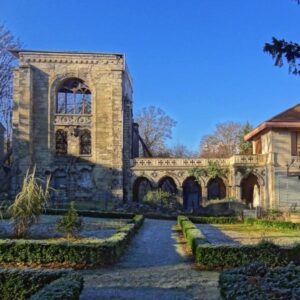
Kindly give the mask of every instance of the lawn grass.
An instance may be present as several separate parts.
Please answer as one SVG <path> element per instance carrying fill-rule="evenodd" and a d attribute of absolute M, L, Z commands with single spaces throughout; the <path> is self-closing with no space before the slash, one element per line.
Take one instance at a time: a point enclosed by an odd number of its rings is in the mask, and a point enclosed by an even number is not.
<path fill-rule="evenodd" d="M 268 228 L 261 226 L 257 225 L 241 224 L 217 224 L 213 226 L 215 226 L 224 231 L 233 231 L 243 233 L 247 233 L 251 232 L 252 233 L 254 232 L 258 234 L 269 233 L 271 233 L 275 235 L 280 235 L 298 237 L 300 236 L 300 231 L 298 230 L 282 229 L 272 228 Z"/>

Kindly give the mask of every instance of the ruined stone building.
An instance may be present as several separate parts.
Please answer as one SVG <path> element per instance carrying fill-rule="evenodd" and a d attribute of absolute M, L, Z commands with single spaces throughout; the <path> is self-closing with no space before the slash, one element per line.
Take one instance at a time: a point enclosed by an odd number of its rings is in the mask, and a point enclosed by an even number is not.
<path fill-rule="evenodd" d="M 17 176 L 13 183 L 13 189 L 18 191 L 22 178 L 30 166 L 35 165 L 39 176 L 51 175 L 54 187 L 58 192 L 58 196 L 61 201 L 65 199 L 97 199 L 97 201 L 105 201 L 109 199 L 122 199 L 127 197 L 129 184 L 127 175 L 130 169 L 130 160 L 132 156 L 132 134 L 133 130 L 132 113 L 132 83 L 123 54 L 90 53 L 36 51 L 19 50 L 12 53 L 19 58 L 19 65 L 14 72 L 13 148 L 14 162 L 14 171 Z"/>
<path fill-rule="evenodd" d="M 55 189 L 56 201 L 79 200 L 107 201 L 114 200 L 141 202 L 148 190 L 159 188 L 164 189 L 177 196 L 184 208 L 189 209 L 199 207 L 213 199 L 232 198 L 241 199 L 250 206 L 256 201 L 256 205 L 266 208 L 288 208 L 292 206 L 300 206 L 299 156 L 300 152 L 300 104 L 263 123 L 245 137 L 254 143 L 254 155 L 236 155 L 226 159 L 210 159 L 228 170 L 227 175 L 213 178 L 204 176 L 197 180 L 189 172 L 193 167 L 204 168 L 208 166 L 210 160 L 201 158 L 153 158 L 145 152 L 148 157 L 139 157 L 138 145 L 141 140 L 138 134 L 138 125 L 133 123 L 132 108 L 132 82 L 123 54 L 36 51 L 20 50 L 12 53 L 19 58 L 19 65 L 14 72 L 13 150 L 13 171 L 12 192 L 16 193 L 19 189 L 24 175 L 29 167 L 35 165 L 40 178 L 51 175 L 52 185 Z"/>

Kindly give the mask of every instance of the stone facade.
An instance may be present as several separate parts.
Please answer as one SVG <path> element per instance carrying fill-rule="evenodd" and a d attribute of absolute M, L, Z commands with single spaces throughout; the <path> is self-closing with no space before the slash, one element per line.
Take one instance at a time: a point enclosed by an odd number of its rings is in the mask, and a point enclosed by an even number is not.
<path fill-rule="evenodd" d="M 0 162 L 1 160 L 4 156 L 4 134 L 5 130 L 4 126 L 0 123 Z"/>
<path fill-rule="evenodd" d="M 50 174 L 54 189 L 53 198 L 60 202 L 70 200 L 88 200 L 101 201 L 122 200 L 126 202 L 135 201 L 141 202 L 148 190 L 160 188 L 174 194 L 185 208 L 189 210 L 204 205 L 213 199 L 232 198 L 243 199 L 248 206 L 286 209 L 292 206 L 300 206 L 300 157 L 300 104 L 261 124 L 244 138 L 253 142 L 253 155 L 237 155 L 227 159 L 152 158 L 150 153 L 139 136 L 138 125 L 133 122 L 132 107 L 132 83 L 123 54 L 35 51 L 13 51 L 19 59 L 19 65 L 14 72 L 13 150 L 12 192 L 16 193 L 20 188 L 23 177 L 28 169 L 35 165 L 39 177 L 44 178 Z M 189 172 L 194 168 L 206 168 L 212 161 L 228 171 L 225 176 L 213 178 L 204 175 L 197 181 Z M 144 157 L 138 157 L 140 143 L 143 147 Z"/>
<path fill-rule="evenodd" d="M 59 202 L 68 199 L 92 199 L 96 201 L 106 201 L 112 199 L 122 199 L 128 195 L 128 176 L 124 176 L 129 172 L 132 150 L 132 82 L 125 61 L 124 55 L 120 54 L 34 51 L 20 51 L 13 52 L 19 59 L 19 65 L 14 72 L 13 148 L 14 163 L 13 168 L 14 174 L 18 174 L 15 178 L 12 189 L 16 192 L 19 190 L 22 178 L 29 167 L 36 165 L 39 176 L 44 177 L 51 174 Z M 70 111 L 69 107 L 80 93 L 64 92 L 61 87 L 70 80 L 77 80 L 77 85 L 88 89 L 92 109 L 79 112 L 75 109 Z M 80 153 L 82 132 L 89 132 L 89 148 L 87 152 Z M 67 152 L 62 154 L 61 148 L 64 142 L 58 142 L 59 136 L 58 130 L 64 134 L 67 139 Z M 67 110 L 58 110 L 60 93 L 68 99 L 65 105 Z"/>

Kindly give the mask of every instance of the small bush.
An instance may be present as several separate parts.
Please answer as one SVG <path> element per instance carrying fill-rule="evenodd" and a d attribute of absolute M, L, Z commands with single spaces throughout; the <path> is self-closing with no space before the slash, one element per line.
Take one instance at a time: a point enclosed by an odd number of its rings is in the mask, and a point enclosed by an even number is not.
<path fill-rule="evenodd" d="M 236 300 L 234 299 L 244 300 L 251 299 L 256 300 L 273 299 L 271 300 L 294 299 L 300 299 L 300 267 L 291 262 L 286 267 L 279 267 L 272 269 L 268 268 L 263 262 L 255 262 L 254 263 L 230 270 L 225 271 L 220 274 L 219 283 L 222 297 L 227 300 Z"/>
<path fill-rule="evenodd" d="M 82 230 L 83 224 L 82 220 L 78 215 L 74 205 L 74 202 L 71 202 L 67 214 L 57 221 L 56 225 L 56 229 L 67 236 L 67 238 L 74 237 Z"/>
<path fill-rule="evenodd" d="M 49 186 L 50 178 L 47 178 L 44 189 L 38 181 L 42 181 L 35 177 L 35 168 L 33 168 L 32 173 L 28 170 L 24 179 L 21 191 L 16 197 L 14 203 L 9 207 L 9 211 L 12 216 L 15 235 L 18 237 L 24 237 L 31 226 L 38 221 L 40 215 L 44 209 L 49 197 Z"/>
<path fill-rule="evenodd" d="M 69 275 L 62 278 L 56 280 L 47 285 L 32 296 L 29 300 L 78 300 L 83 287 L 83 280 L 82 276 L 78 275 Z"/>
<path fill-rule="evenodd" d="M 172 207 L 174 200 L 174 198 L 172 194 L 161 189 L 156 189 L 158 190 L 150 191 L 145 195 L 145 196 L 143 200 L 144 203 L 154 206 L 159 206 L 163 208 L 168 208 Z"/>

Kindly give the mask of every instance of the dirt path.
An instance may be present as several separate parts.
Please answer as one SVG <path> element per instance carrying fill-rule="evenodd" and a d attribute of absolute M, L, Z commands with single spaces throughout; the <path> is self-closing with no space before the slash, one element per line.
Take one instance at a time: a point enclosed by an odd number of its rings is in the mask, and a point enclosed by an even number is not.
<path fill-rule="evenodd" d="M 176 223 L 172 221 L 152 220 L 146 219 L 143 226 L 134 238 L 120 262 L 113 267 L 104 269 L 82 271 L 85 281 L 85 287 L 81 295 L 81 300 L 104 299 L 141 299 L 145 300 L 152 299 L 220 299 L 218 288 L 218 272 L 205 272 L 197 270 L 194 265 L 191 258 L 183 250 L 184 244 L 178 239 L 178 235 L 172 228 Z"/>

